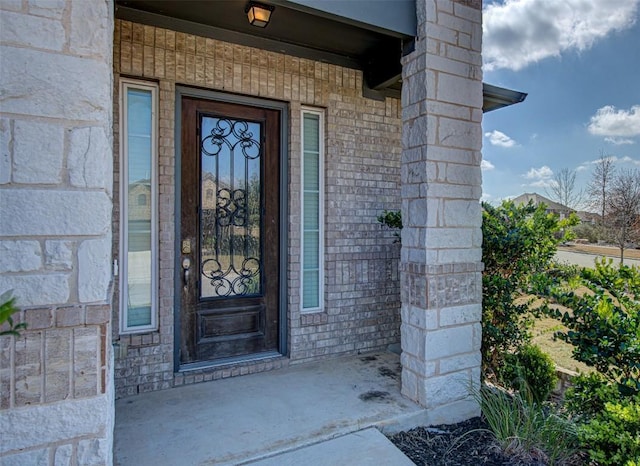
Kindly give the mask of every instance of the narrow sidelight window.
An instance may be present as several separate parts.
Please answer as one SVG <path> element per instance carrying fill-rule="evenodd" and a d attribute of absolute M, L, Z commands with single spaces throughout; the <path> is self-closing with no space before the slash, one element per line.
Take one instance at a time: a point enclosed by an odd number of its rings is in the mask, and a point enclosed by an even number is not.
<path fill-rule="evenodd" d="M 122 80 L 120 92 L 121 99 L 120 106 L 121 115 L 120 134 L 120 297 L 120 333 L 131 333 L 157 329 L 157 282 L 158 278 L 157 265 L 158 244 L 157 181 L 157 85 L 135 81 Z"/>
<path fill-rule="evenodd" d="M 324 235 L 324 144 L 323 113 L 317 110 L 309 109 L 302 109 L 302 181 L 302 235 L 301 280 L 302 312 L 320 311 L 323 307 L 324 269 L 323 253 Z"/>

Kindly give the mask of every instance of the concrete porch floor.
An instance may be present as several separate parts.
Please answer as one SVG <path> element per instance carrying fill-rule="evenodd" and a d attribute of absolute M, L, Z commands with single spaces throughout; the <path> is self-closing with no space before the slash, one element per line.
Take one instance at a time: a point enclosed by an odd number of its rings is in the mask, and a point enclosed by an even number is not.
<path fill-rule="evenodd" d="M 334 464 L 328 457 L 323 460 L 323 453 L 340 446 L 348 453 L 351 438 L 358 438 L 356 443 L 372 437 L 367 435 L 342 436 L 374 426 L 385 432 L 393 432 L 425 424 L 427 420 L 426 411 L 400 395 L 400 364 L 398 355 L 390 352 L 379 352 L 296 365 L 284 369 L 180 387 L 117 400 L 114 455 L 115 464 L 123 466 L 165 465 L 246 464 L 267 458 L 268 464 L 287 464 L 307 446 L 311 455 L 303 455 L 307 466 L 315 464 Z M 357 464 L 404 464 L 402 454 L 389 443 L 380 447 L 393 458 L 384 463 L 382 456 L 375 457 L 369 462 L 364 458 Z M 317 443 L 341 437 L 326 444 L 326 449 Z M 286 452 L 281 461 L 275 456 Z"/>

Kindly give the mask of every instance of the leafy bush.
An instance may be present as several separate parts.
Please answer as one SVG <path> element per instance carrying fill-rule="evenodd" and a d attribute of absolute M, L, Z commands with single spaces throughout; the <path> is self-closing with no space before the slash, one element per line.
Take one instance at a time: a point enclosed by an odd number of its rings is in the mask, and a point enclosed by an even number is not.
<path fill-rule="evenodd" d="M 508 387 L 518 390 L 522 396 L 530 396 L 532 400 L 537 403 L 541 403 L 545 401 L 557 383 L 557 379 L 555 365 L 552 359 L 538 347 L 533 345 L 525 345 L 519 349 L 516 353 L 506 355 L 505 360 L 505 364 L 500 374 L 502 382 Z"/>
<path fill-rule="evenodd" d="M 575 358 L 597 369 L 597 374 L 579 376 L 574 380 L 575 386 L 566 393 L 565 406 L 579 423 L 579 440 L 586 446 L 591 462 L 600 465 L 633 465 L 640 461 L 640 353 L 640 269 L 624 266 L 614 267 L 611 260 L 603 259 L 595 262 L 595 268 L 580 270 L 577 276 L 581 289 L 574 291 L 575 283 L 568 286 L 566 282 L 551 288 L 551 295 L 560 304 L 569 308 L 568 312 L 553 311 L 553 315 L 561 319 L 568 330 L 556 335 L 575 346 L 573 353 Z"/>
<path fill-rule="evenodd" d="M 12 295 L 12 291 L 8 291 L 0 295 L 0 328 L 7 324 L 7 329 L 0 331 L 0 336 L 9 335 L 19 336 L 20 331 L 26 329 L 27 325 L 26 323 L 22 323 L 14 324 L 12 315 L 19 311 L 15 304 L 16 299 L 10 295 Z"/>
<path fill-rule="evenodd" d="M 578 294 L 563 287 L 556 287 L 552 294 L 558 303 L 571 309 L 571 312 L 553 311 L 554 316 L 561 319 L 564 325 L 569 329 L 565 332 L 558 332 L 557 336 L 574 346 L 573 354 L 576 359 L 595 368 L 610 381 L 619 385 L 620 390 L 633 394 L 640 390 L 640 270 L 635 267 L 620 266 L 614 267 L 611 260 L 604 259 L 596 262 L 594 269 L 583 269 L 580 273 L 581 284 L 588 288 L 588 292 Z"/>
<path fill-rule="evenodd" d="M 580 374 L 572 380 L 572 386 L 566 391 L 564 399 L 564 408 L 574 417 L 587 421 L 603 411 L 606 403 L 620 401 L 622 398 L 616 386 L 610 383 L 600 373 L 592 373 L 588 374 Z"/>
<path fill-rule="evenodd" d="M 402 222 L 401 213 L 400 211 L 390 211 L 384 210 L 382 214 L 377 217 L 378 222 L 392 229 L 396 230 L 401 230 L 403 226 Z M 394 234 L 397 238 L 395 242 L 400 242 L 400 232 L 394 232 Z"/>
<path fill-rule="evenodd" d="M 521 302 L 516 299 L 535 290 L 532 288 L 540 286 L 538 277 L 543 277 L 557 250 L 557 245 L 568 237 L 558 234 L 569 226 L 576 224 L 578 220 L 574 215 L 562 221 L 555 215 L 546 213 L 544 204 L 537 207 L 531 205 L 516 205 L 511 201 L 505 201 L 498 208 L 483 202 L 483 222 L 482 226 L 483 240 L 482 259 L 485 265 L 483 276 L 483 318 L 482 347 L 483 367 L 485 374 L 496 373 L 503 364 L 505 356 L 530 340 L 532 300 Z"/>
<path fill-rule="evenodd" d="M 590 459 L 600 465 L 605 466 L 609 465 L 613 466 L 628 465 L 640 461 L 640 397 L 637 396 L 631 399 L 626 399 L 616 402 L 608 402 L 604 404 L 604 409 L 588 422 L 580 426 L 578 433 L 581 442 L 587 446 Z"/>
<path fill-rule="evenodd" d="M 586 239 L 591 243 L 596 243 L 598 240 L 599 232 L 597 226 L 587 223 L 581 223 L 573 227 L 573 233 L 576 238 L 582 238 Z"/>
<path fill-rule="evenodd" d="M 619 385 L 606 379 L 601 373 L 593 373 L 588 375 L 580 375 L 574 379 L 574 386 L 568 390 L 565 396 L 565 407 L 574 417 L 578 423 L 578 438 L 585 447 L 592 464 L 604 465 L 612 465 L 637 466 L 640 459 L 640 395 L 630 395 L 626 389 L 621 391 Z"/>
<path fill-rule="evenodd" d="M 571 458 L 578 450 L 578 440 L 575 425 L 569 420 L 556 413 L 553 407 L 533 402 L 522 397 L 518 394 L 511 395 L 496 388 L 484 386 L 475 396 L 481 407 L 483 416 L 489 427 L 503 451 L 509 455 L 520 458 L 526 461 L 536 460 L 550 465 L 562 464 Z"/>

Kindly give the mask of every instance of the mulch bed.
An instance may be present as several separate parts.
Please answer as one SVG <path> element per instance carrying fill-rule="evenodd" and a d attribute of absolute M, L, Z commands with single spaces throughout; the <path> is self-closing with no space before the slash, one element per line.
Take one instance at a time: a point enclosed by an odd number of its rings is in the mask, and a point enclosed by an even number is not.
<path fill-rule="evenodd" d="M 541 466 L 545 463 L 535 462 L 524 462 L 518 459 L 509 457 L 502 454 L 482 418 L 477 417 L 457 424 L 431 427 L 420 427 L 390 436 L 389 439 L 408 457 L 417 465 L 422 466 L 527 466 Z"/>

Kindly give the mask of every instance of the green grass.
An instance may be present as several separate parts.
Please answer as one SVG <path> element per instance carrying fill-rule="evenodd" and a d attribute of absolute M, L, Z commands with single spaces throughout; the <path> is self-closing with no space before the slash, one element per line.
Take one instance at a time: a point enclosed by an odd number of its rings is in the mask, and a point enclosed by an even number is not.
<path fill-rule="evenodd" d="M 594 371 L 594 369 L 574 359 L 572 355 L 573 346 L 559 339 L 554 339 L 554 335 L 555 331 L 566 330 L 562 323 L 555 319 L 546 317 L 536 319 L 532 333 L 533 335 L 532 343 L 540 347 L 542 351 L 548 354 L 559 367 L 576 372 L 589 373 Z"/>

